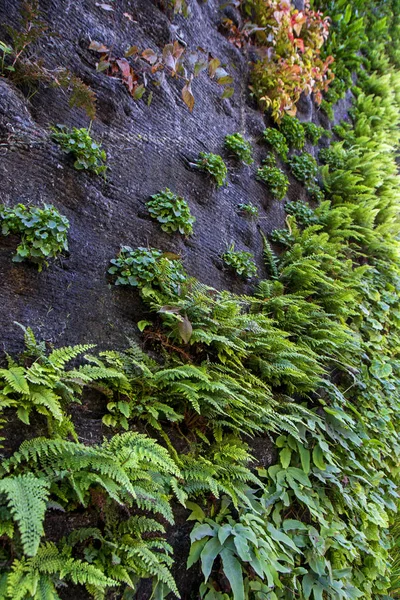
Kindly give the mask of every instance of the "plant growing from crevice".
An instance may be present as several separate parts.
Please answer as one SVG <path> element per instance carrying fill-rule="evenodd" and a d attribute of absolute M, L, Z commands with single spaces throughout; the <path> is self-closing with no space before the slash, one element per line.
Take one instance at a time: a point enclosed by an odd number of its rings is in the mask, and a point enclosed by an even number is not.
<path fill-rule="evenodd" d="M 285 113 L 296 115 L 296 105 L 302 93 L 309 95 L 314 94 L 315 101 L 319 104 L 322 99 L 322 92 L 327 90 L 333 77 L 330 68 L 333 58 L 329 56 L 322 58 L 321 49 L 329 34 L 329 19 L 318 12 L 310 9 L 309 4 L 300 12 L 288 3 L 275 0 L 244 0 L 240 4 L 245 17 L 252 19 L 248 29 L 259 52 L 259 58 L 252 67 L 250 89 L 262 109 L 271 111 L 273 118 L 279 122 Z"/>
<path fill-rule="evenodd" d="M 324 136 L 331 137 L 331 132 L 328 130 L 311 122 L 303 122 L 302 124 L 305 134 L 306 139 L 310 141 L 312 145 L 317 145 L 321 137 Z"/>
<path fill-rule="evenodd" d="M 40 272 L 48 263 L 48 259 L 55 258 L 68 250 L 67 234 L 69 227 L 69 222 L 67 218 L 59 213 L 55 207 L 46 204 L 42 208 L 19 204 L 14 207 L 0 206 L 0 215 L 1 231 L 3 235 L 13 234 L 21 237 L 21 241 L 12 260 L 17 263 L 27 260 L 37 264 Z"/>
<path fill-rule="evenodd" d="M 251 203 L 239 203 L 238 206 L 240 213 L 244 215 L 249 217 L 256 218 L 259 216 L 259 212 L 258 207 Z"/>
<path fill-rule="evenodd" d="M 305 141 L 305 130 L 302 123 L 295 117 L 287 115 L 285 115 L 282 119 L 279 126 L 280 127 L 280 131 L 283 135 L 289 147 L 300 150 L 304 147 Z"/>
<path fill-rule="evenodd" d="M 200 152 L 199 157 L 195 164 L 199 169 L 207 173 L 215 180 L 217 187 L 220 187 L 224 185 L 226 180 L 227 174 L 227 168 L 221 156 L 212 153 L 208 153 Z"/>
<path fill-rule="evenodd" d="M 149 212 L 161 225 L 161 229 L 166 232 L 171 233 L 178 232 L 188 236 L 193 233 L 193 225 L 196 219 L 190 214 L 190 209 L 184 198 L 177 195 L 167 188 L 166 189 L 152 196 L 147 205 Z"/>
<path fill-rule="evenodd" d="M 225 265 L 226 265 L 232 269 L 240 276 L 245 279 L 251 279 L 257 275 L 257 267 L 254 261 L 254 257 L 252 253 L 244 251 L 236 251 L 233 242 L 222 255 L 221 257 Z"/>
<path fill-rule="evenodd" d="M 140 247 L 133 249 L 127 246 L 123 246 L 116 258 L 110 261 L 112 265 L 107 272 L 115 276 L 115 285 L 127 285 L 141 288 L 152 285 L 161 287 L 165 286 L 169 286 L 177 292 L 181 284 L 185 281 L 186 277 L 183 267 L 178 257 L 172 259 L 169 255 L 172 253 L 164 253 L 159 249 Z"/>
<path fill-rule="evenodd" d="M 286 162 L 289 149 L 289 147 L 286 139 L 282 132 L 273 128 L 269 128 L 264 130 L 263 134 L 263 138 L 266 143 L 270 145 L 273 149 L 282 159 Z"/>
<path fill-rule="evenodd" d="M 316 215 L 314 210 L 306 203 L 302 201 L 294 201 L 286 203 L 285 207 L 285 211 L 290 215 L 292 215 L 296 218 L 296 222 L 301 225 L 307 227 L 318 223 L 318 218 Z"/>
<path fill-rule="evenodd" d="M 234 134 L 228 135 L 225 138 L 225 145 L 226 149 L 241 161 L 248 165 L 252 164 L 254 161 L 252 154 L 252 150 L 251 143 L 244 138 L 239 132 Z"/>
<path fill-rule="evenodd" d="M 90 134 L 90 129 L 82 128 L 75 128 L 69 129 L 64 125 L 58 125 L 52 128 L 52 137 L 61 147 L 64 152 L 71 155 L 74 160 L 74 167 L 78 170 L 87 170 L 93 172 L 98 175 L 106 173 L 107 167 L 105 163 L 107 159 L 106 152 L 102 149 L 100 144 L 93 140 Z"/>
<path fill-rule="evenodd" d="M 258 168 L 256 178 L 266 184 L 274 197 L 281 201 L 285 196 L 289 186 L 289 180 L 283 171 L 278 167 L 276 165 L 273 155 L 269 155 L 263 161 L 262 166 Z"/>

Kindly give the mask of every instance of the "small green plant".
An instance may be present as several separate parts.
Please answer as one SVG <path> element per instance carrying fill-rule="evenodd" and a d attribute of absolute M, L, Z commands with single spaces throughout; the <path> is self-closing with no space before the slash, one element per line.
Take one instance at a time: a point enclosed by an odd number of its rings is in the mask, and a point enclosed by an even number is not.
<path fill-rule="evenodd" d="M 236 251 L 233 242 L 222 255 L 222 258 L 225 264 L 230 267 L 239 275 L 245 279 L 250 279 L 257 275 L 257 268 L 254 262 L 252 253 L 244 251 Z"/>
<path fill-rule="evenodd" d="M 147 207 L 150 213 L 161 225 L 161 229 L 166 232 L 171 233 L 178 232 L 185 235 L 191 235 L 193 232 L 193 225 L 195 218 L 191 215 L 189 207 L 186 201 L 181 197 L 173 193 L 170 189 L 166 189 L 152 196 L 147 203 Z"/>
<path fill-rule="evenodd" d="M 112 265 L 108 271 L 111 275 L 116 275 L 115 285 L 128 285 L 142 288 L 148 285 L 156 285 L 160 287 L 164 285 L 170 285 L 174 290 L 178 289 L 180 284 L 184 282 L 186 278 L 181 262 L 177 259 L 170 258 L 159 249 L 140 247 L 133 249 L 127 246 L 122 246 L 118 256 L 110 261 Z"/>
<path fill-rule="evenodd" d="M 263 134 L 263 138 L 266 143 L 270 145 L 279 156 L 285 161 L 287 160 L 287 156 L 289 149 L 286 139 L 282 132 L 276 129 L 269 128 L 264 130 Z"/>
<path fill-rule="evenodd" d="M 306 138 L 315 146 L 323 135 L 331 137 L 331 132 L 311 122 L 304 122 L 302 124 L 305 134 Z"/>
<path fill-rule="evenodd" d="M 269 188 L 274 197 L 280 200 L 284 198 L 287 192 L 289 185 L 289 180 L 283 171 L 276 166 L 274 157 L 270 155 L 265 158 L 262 166 L 258 168 L 257 175 L 256 174 L 257 179 L 264 182 Z"/>
<path fill-rule="evenodd" d="M 257 218 L 259 214 L 258 207 L 251 203 L 240 203 L 239 205 L 238 203 L 238 208 L 241 213 L 247 216 L 253 217 Z"/>
<path fill-rule="evenodd" d="M 54 258 L 64 251 L 68 251 L 67 234 L 69 226 L 69 220 L 60 214 L 56 208 L 45 204 L 43 208 L 35 207 L 27 207 L 21 203 L 13 207 L 0 206 L 0 219 L 3 235 L 15 234 L 21 236 L 21 242 L 17 247 L 13 262 L 21 262 L 27 259 L 37 264 L 40 272 L 44 265 L 48 266 L 48 258 Z"/>
<path fill-rule="evenodd" d="M 336 143 L 326 148 L 321 149 L 319 153 L 319 159 L 323 164 L 327 164 L 332 171 L 343 169 L 345 165 L 346 160 L 347 152 L 343 147 L 343 143 Z"/>
<path fill-rule="evenodd" d="M 241 161 L 248 165 L 252 164 L 254 160 L 252 156 L 252 148 L 250 142 L 244 139 L 244 137 L 240 133 L 236 133 L 231 135 L 227 135 L 225 138 L 225 147 Z"/>
<path fill-rule="evenodd" d="M 293 175 L 301 182 L 305 184 L 307 190 L 314 199 L 319 202 L 324 199 L 324 195 L 317 182 L 318 166 L 315 159 L 311 154 L 305 152 L 301 154 L 293 156 L 289 160 Z"/>
<path fill-rule="evenodd" d="M 295 216 L 297 223 L 303 226 L 308 226 L 316 224 L 318 220 L 314 210 L 310 206 L 304 202 L 297 200 L 299 201 L 288 202 L 285 206 L 285 211 L 290 215 Z"/>
<path fill-rule="evenodd" d="M 315 159 L 311 154 L 305 152 L 301 154 L 294 156 L 289 159 L 289 163 L 291 167 L 293 175 L 300 181 L 306 184 L 314 183 L 316 179 L 318 172 L 318 166 Z"/>
<path fill-rule="evenodd" d="M 52 136 L 55 141 L 60 144 L 63 151 L 72 155 L 75 160 L 74 167 L 78 170 L 88 170 L 93 172 L 98 175 L 105 174 L 107 167 L 105 163 L 107 158 L 105 151 L 100 147 L 102 146 L 93 140 L 90 134 L 90 129 L 83 128 L 79 129 L 74 127 L 70 130 L 65 125 L 57 125 L 57 127 L 52 127 Z"/>
<path fill-rule="evenodd" d="M 301 150 L 304 146 L 305 142 L 305 131 L 301 122 L 297 118 L 286 115 L 282 118 L 280 125 L 280 131 L 284 136 L 288 145 L 293 148 Z"/>
<path fill-rule="evenodd" d="M 219 187 L 223 186 L 226 180 L 227 172 L 227 168 L 221 156 L 215 154 L 209 153 L 200 152 L 199 157 L 197 160 L 196 165 L 197 167 L 211 175 L 215 180 L 218 188 Z"/>

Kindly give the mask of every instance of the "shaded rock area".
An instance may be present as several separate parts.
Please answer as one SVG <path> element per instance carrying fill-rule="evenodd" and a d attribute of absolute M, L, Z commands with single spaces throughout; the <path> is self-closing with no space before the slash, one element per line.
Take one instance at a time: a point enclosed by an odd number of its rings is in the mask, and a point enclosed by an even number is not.
<path fill-rule="evenodd" d="M 114 11 L 104 10 L 96 0 L 40 0 L 40 7 L 53 35 L 45 35 L 35 47 L 35 54 L 43 59 L 47 68 L 66 67 L 92 87 L 97 96 L 97 116 L 90 131 L 107 152 L 109 169 L 107 179 L 77 170 L 50 137 L 49 125 L 60 124 L 86 128 L 90 122 L 84 111 L 68 107 L 68 96 L 58 89 L 41 84 L 30 99 L 5 79 L 0 77 L 0 202 L 10 207 L 20 202 L 29 205 L 52 204 L 70 220 L 69 253 L 39 273 L 35 266 L 11 262 L 18 238 L 0 236 L 1 311 L 0 315 L 1 349 L 11 353 L 22 349 L 22 331 L 13 322 L 32 327 L 38 338 L 56 346 L 94 342 L 102 349 L 127 347 L 127 339 L 138 336 L 137 321 L 146 317 L 146 310 L 135 290 L 112 286 L 107 276 L 110 259 L 117 254 L 121 245 L 154 247 L 180 254 L 189 273 L 208 285 L 245 294 L 253 288 L 223 267 L 220 256 L 229 243 L 254 254 L 260 277 L 265 276 L 259 227 L 266 233 L 285 225 L 284 203 L 273 199 L 264 184 L 256 181 L 255 172 L 268 151 L 261 138 L 268 121 L 257 109 L 248 93 L 249 63 L 246 53 L 232 45 L 221 32 L 222 11 L 218 0 L 191 0 L 192 15 L 188 20 L 178 15 L 171 21 L 155 0 L 117 0 Z M 196 104 L 192 114 L 181 100 L 182 81 L 168 77 L 154 90 L 151 104 L 133 99 L 121 81 L 96 71 L 98 56 L 87 48 L 93 39 L 113 48 L 114 55 L 122 56 L 131 45 L 157 50 L 178 37 L 191 50 L 201 47 L 219 59 L 234 79 L 235 94 L 229 99 L 221 99 L 222 88 L 203 73 L 192 83 Z M 195 219 L 194 236 L 188 239 L 162 232 L 158 223 L 149 218 L 145 205 L 149 196 L 166 187 L 187 199 Z M 167 532 L 175 553 L 174 575 L 184 600 L 198 599 L 199 573 L 195 568 L 185 571 L 191 525 L 186 509 L 176 507 L 176 526 Z M 82 406 L 75 408 L 73 417 L 81 442 L 99 444 L 107 432 L 102 420 L 104 398 L 89 394 Z M 192 169 L 187 163 L 196 159 L 200 151 L 220 153 L 228 165 L 228 184 L 218 190 L 206 175 Z M 56 540 L 78 526 L 94 526 L 89 511 L 60 516 L 54 511 L 46 519 L 46 533 Z M 241 165 L 224 151 L 224 136 L 240 131 L 253 145 L 255 161 L 253 166 Z M 6 455 L 15 450 L 23 439 L 42 433 L 44 422 L 24 427 L 11 416 L 4 444 Z M 19 28 L 21 1 L 0 0 L 0 39 L 8 42 L 6 24 Z M 269 439 L 255 439 L 251 448 L 258 463 L 267 467 L 273 458 Z M 327 120 L 308 98 L 300 102 L 299 118 L 328 126 Z M 259 224 L 238 214 L 237 204 L 250 201 L 259 208 Z M 64 600 L 87 600 L 84 590 L 73 586 L 59 590 Z M 291 177 L 287 201 L 306 197 L 303 187 Z M 142 582 L 136 599 L 147 600 L 152 595 L 147 581 Z M 338 106 L 337 119 L 346 118 L 350 97 Z M 122 598 L 111 591 L 109 600 Z"/>

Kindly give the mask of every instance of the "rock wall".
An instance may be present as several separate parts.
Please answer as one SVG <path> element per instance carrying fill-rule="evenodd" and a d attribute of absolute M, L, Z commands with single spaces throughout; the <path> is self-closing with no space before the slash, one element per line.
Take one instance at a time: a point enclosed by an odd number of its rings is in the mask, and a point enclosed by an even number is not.
<path fill-rule="evenodd" d="M 232 240 L 238 249 L 254 252 L 260 275 L 264 275 L 260 237 L 256 223 L 238 215 L 237 203 L 250 201 L 259 207 L 259 224 L 266 233 L 285 222 L 284 203 L 273 199 L 264 185 L 256 181 L 255 172 L 266 151 L 261 139 L 266 120 L 253 104 L 248 92 L 248 56 L 228 41 L 219 29 L 223 13 L 217 0 L 192 1 L 192 16 L 188 20 L 179 15 L 171 22 L 154 0 L 123 0 L 116 2 L 114 12 L 104 10 L 96 0 L 40 0 L 40 7 L 53 35 L 45 35 L 34 50 L 48 68 L 67 67 L 92 87 L 97 96 L 97 117 L 92 126 L 92 136 L 101 142 L 107 153 L 109 169 L 107 179 L 74 169 L 71 162 L 49 136 L 49 126 L 58 123 L 80 127 L 89 126 L 89 119 L 82 110 L 69 108 L 67 95 L 58 89 L 42 85 L 29 100 L 5 79 L 0 79 L 0 200 L 7 205 L 52 203 L 70 220 L 69 255 L 55 262 L 40 274 L 33 265 L 11 263 L 17 239 L 0 236 L 0 275 L 2 284 L 1 341 L 4 350 L 15 351 L 21 347 L 21 334 L 14 321 L 31 326 L 40 338 L 56 344 L 95 343 L 102 347 L 122 347 L 137 331 L 135 323 L 144 316 L 137 292 L 110 286 L 106 270 L 121 245 L 157 247 L 180 254 L 189 273 L 216 287 L 244 293 L 248 287 L 222 266 L 220 255 Z M 191 51 L 200 46 L 220 59 L 234 79 L 235 94 L 229 99 L 221 99 L 221 87 L 202 73 L 193 83 L 196 106 L 191 114 L 180 98 L 183 83 L 169 76 L 155 91 L 150 107 L 144 100 L 134 101 L 121 81 L 96 71 L 97 55 L 87 48 L 92 40 L 107 44 L 118 57 L 131 45 L 158 50 L 178 36 Z M 196 219 L 194 236 L 189 239 L 163 233 L 158 224 L 149 217 L 145 207 L 147 197 L 166 187 L 185 197 Z M 229 167 L 228 185 L 217 190 L 208 177 L 189 168 L 188 161 L 195 159 L 201 150 L 223 155 Z M 238 131 L 252 142 L 256 161 L 250 168 L 228 157 L 223 147 L 225 135 Z M 7 41 L 6 24 L 19 28 L 20 1 L 2 0 L 0 4 L 0 39 Z M 319 116 L 310 102 L 304 101 L 299 118 L 318 122 Z M 288 199 L 297 199 L 303 192 L 292 178 Z"/>

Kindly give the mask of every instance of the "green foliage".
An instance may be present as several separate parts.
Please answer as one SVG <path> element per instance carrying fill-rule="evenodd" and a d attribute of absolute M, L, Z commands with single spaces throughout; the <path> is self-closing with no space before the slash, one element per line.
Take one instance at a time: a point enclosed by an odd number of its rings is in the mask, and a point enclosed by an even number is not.
<path fill-rule="evenodd" d="M 289 147 L 294 148 L 300 150 L 304 147 L 306 133 L 303 124 L 297 118 L 286 115 L 282 119 L 280 126 L 280 131 L 283 135 Z"/>
<path fill-rule="evenodd" d="M 227 168 L 221 156 L 209 153 L 200 152 L 199 157 L 197 160 L 196 164 L 199 169 L 206 172 L 215 179 L 218 188 L 225 184 L 227 173 Z"/>
<path fill-rule="evenodd" d="M 319 160 L 324 164 L 329 165 L 330 169 L 335 170 L 339 170 L 344 168 L 346 160 L 346 150 L 343 146 L 343 143 L 338 142 L 338 143 L 331 144 L 328 148 L 324 148 L 319 151 Z"/>
<path fill-rule="evenodd" d="M 117 258 L 111 260 L 112 267 L 109 268 L 108 273 L 116 276 L 115 285 L 128 285 L 141 288 L 150 284 L 161 286 L 170 285 L 176 289 L 185 281 L 185 274 L 181 263 L 177 257 L 170 258 L 168 254 L 157 249 L 140 247 L 133 249 L 127 246 L 122 246 Z"/>
<path fill-rule="evenodd" d="M 302 226 L 309 226 L 318 223 L 318 218 L 315 213 L 315 212 L 309 205 L 304 202 L 300 201 L 294 201 L 292 202 L 288 202 L 285 206 L 285 211 L 290 215 L 295 216 L 297 223 Z"/>
<path fill-rule="evenodd" d="M 233 242 L 222 255 L 222 259 L 226 265 L 233 269 L 237 274 L 245 279 L 250 279 L 257 275 L 257 268 L 254 262 L 253 256 L 250 252 L 240 251 L 235 250 Z"/>
<path fill-rule="evenodd" d="M 93 172 L 98 175 L 105 174 L 107 167 L 105 163 L 107 158 L 106 154 L 99 144 L 93 140 L 90 134 L 90 129 L 83 128 L 79 129 L 74 127 L 70 130 L 65 125 L 59 125 L 56 127 L 52 127 L 52 137 L 61 147 L 64 152 L 72 155 L 74 162 L 74 167 L 78 170 L 88 170 Z"/>
<path fill-rule="evenodd" d="M 252 164 L 254 161 L 252 155 L 252 150 L 251 143 L 245 139 L 239 132 L 234 134 L 228 135 L 225 138 L 225 147 L 234 155 L 243 162 L 248 165 Z"/>
<path fill-rule="evenodd" d="M 171 233 L 178 231 L 182 234 L 187 235 L 191 235 L 193 231 L 193 225 L 195 218 L 191 215 L 189 207 L 186 201 L 182 197 L 178 196 L 166 188 L 166 189 L 152 196 L 150 201 L 147 202 L 147 207 L 150 213 L 161 225 L 162 230 Z"/>
<path fill-rule="evenodd" d="M 247 216 L 257 218 L 259 214 L 258 208 L 253 204 L 251 203 L 242 203 L 238 204 L 239 211 L 243 214 Z"/>
<path fill-rule="evenodd" d="M 301 154 L 292 156 L 289 160 L 289 163 L 293 174 L 299 181 L 307 184 L 314 183 L 316 179 L 318 172 L 318 167 L 315 159 L 310 153 L 304 152 Z"/>
<path fill-rule="evenodd" d="M 270 145 L 277 154 L 285 161 L 287 160 L 287 156 L 289 149 L 286 138 L 282 132 L 276 129 L 269 128 L 264 130 L 263 134 L 263 138 L 266 143 Z"/>
<path fill-rule="evenodd" d="M 270 156 L 263 161 L 264 164 L 258 168 L 256 178 L 265 183 L 269 188 L 273 196 L 281 201 L 285 196 L 289 186 L 289 180 L 283 171 L 275 165 L 274 157 Z"/>
<path fill-rule="evenodd" d="M 43 343 L 37 343 L 32 330 L 24 328 L 26 350 L 18 362 L 8 356 L 8 368 L 0 369 L 0 410 L 11 408 L 16 410 L 18 418 L 26 424 L 30 424 L 30 415 L 34 411 L 46 417 L 50 432 L 56 435 L 74 434 L 74 428 L 69 418 L 65 412 L 65 406 L 71 402 L 79 402 L 83 386 L 95 381 L 102 376 L 106 376 L 111 379 L 120 377 L 119 373 L 110 369 L 101 370 L 96 367 L 83 366 L 78 369 L 65 369 L 65 364 L 93 347 L 89 345 L 59 348 L 47 354 Z"/>
<path fill-rule="evenodd" d="M 21 241 L 17 248 L 13 261 L 20 262 L 28 260 L 37 264 L 40 272 L 44 265 L 48 266 L 47 259 L 56 257 L 61 253 L 68 250 L 67 233 L 69 226 L 69 220 L 63 216 L 52 206 L 44 204 L 44 208 L 27 207 L 21 203 L 12 208 L 3 206 L 0 210 L 0 218 L 3 235 L 15 234 L 21 237 Z"/>
<path fill-rule="evenodd" d="M 278 257 L 262 234 L 268 280 L 261 280 L 252 295 L 243 296 L 210 288 L 187 276 L 171 281 L 175 261 L 160 251 L 126 249 L 112 272 L 126 284 L 131 276 L 154 320 L 138 322 L 151 356 L 133 344 L 126 352 L 107 351 L 87 358 L 87 363 L 68 372 L 64 365 L 80 351 L 74 348 L 46 351 L 26 330 L 27 351 L 1 371 L 0 395 L 5 409 L 26 405 L 37 411 L 30 394 L 36 384 L 56 395 L 62 419 L 60 426 L 53 407 L 45 407 L 52 437 L 26 440 L 17 452 L 2 461 L 0 476 L 1 575 L 0 596 L 8 600 L 58 600 L 59 586 L 72 583 L 85 586 L 88 594 L 98 600 L 111 594 L 133 598 L 139 578 L 152 578 L 153 599 L 177 593 L 170 571 L 173 560 L 161 519 L 172 523 L 175 500 L 188 507 L 193 526 L 189 565 L 199 562 L 204 579 L 198 595 L 208 600 L 375 600 L 397 595 L 397 562 L 391 564 L 390 546 L 396 546 L 399 474 L 400 386 L 400 235 L 398 219 L 400 198 L 397 158 L 400 118 L 400 75 L 389 67 L 396 58 L 396 44 L 387 43 L 398 23 L 390 14 L 400 4 L 355 1 L 349 9 L 345 2 L 313 1 L 331 13 L 339 68 L 364 61 L 354 92 L 352 123 L 336 128 L 342 139 L 323 154 L 320 178 L 326 198 L 313 209 L 300 202 L 287 203 L 287 227 L 271 237 L 282 241 Z M 103 423 L 118 430 L 101 444 L 88 445 L 65 438 L 75 432 L 65 413 L 66 403 L 80 398 L 84 384 L 95 386 L 104 407 Z M 43 534 L 44 508 L 66 510 L 70 523 L 88 519 L 88 525 L 59 540 L 47 542 Z M 341 40 L 361 18 L 362 36 L 367 36 L 363 15 L 373 35 L 363 49 L 364 56 L 345 56 L 351 47 L 360 49 L 359 40 Z M 316 162 L 302 156 L 290 159 L 307 188 L 316 183 Z M 264 10 L 265 1 L 252 0 L 252 8 Z M 259 449 L 269 440 L 273 447 L 267 455 Z"/>
<path fill-rule="evenodd" d="M 319 141 L 322 136 L 329 136 L 331 135 L 330 131 L 325 130 L 324 128 L 317 125 L 311 122 L 303 122 L 302 124 L 305 134 L 306 139 L 308 139 L 313 145 L 317 145 Z"/>

